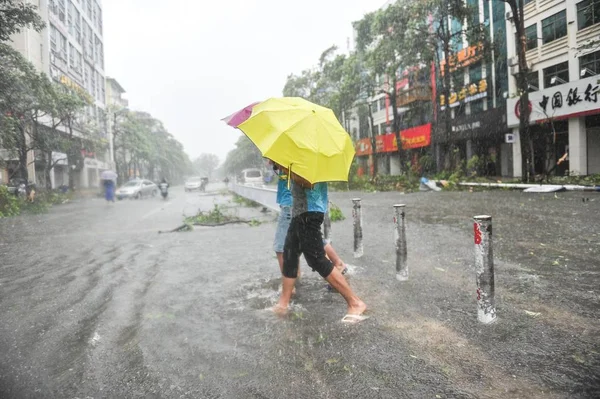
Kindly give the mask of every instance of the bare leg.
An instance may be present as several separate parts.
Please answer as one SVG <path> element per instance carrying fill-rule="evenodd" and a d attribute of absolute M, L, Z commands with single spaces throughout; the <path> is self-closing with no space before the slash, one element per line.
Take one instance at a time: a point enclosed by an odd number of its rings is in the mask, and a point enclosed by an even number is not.
<path fill-rule="evenodd" d="M 273 309 L 274 312 L 281 315 L 285 315 L 287 313 L 289 304 L 295 284 L 296 280 L 295 278 L 288 278 L 284 276 L 282 279 L 282 292 L 279 300 L 277 305 Z"/>
<path fill-rule="evenodd" d="M 338 255 L 330 243 L 327 243 L 324 248 L 326 253 L 326 254 L 329 259 L 340 272 L 344 271 L 345 266 L 343 261 L 342 260 Z"/>
<path fill-rule="evenodd" d="M 347 314 L 357 315 L 361 315 L 367 308 L 366 304 L 357 296 L 354 293 L 344 277 L 338 269 L 334 267 L 331 273 L 326 279 L 328 283 L 344 297 L 348 305 Z M 284 293 L 285 291 L 285 284 L 284 286 Z"/>

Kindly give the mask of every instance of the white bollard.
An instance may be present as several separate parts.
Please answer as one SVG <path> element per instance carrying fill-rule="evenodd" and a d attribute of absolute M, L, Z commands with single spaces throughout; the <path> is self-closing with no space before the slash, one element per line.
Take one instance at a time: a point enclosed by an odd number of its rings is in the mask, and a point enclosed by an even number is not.
<path fill-rule="evenodd" d="M 395 213 L 394 217 L 395 229 L 396 264 L 396 279 L 399 281 L 408 281 L 407 251 L 405 217 L 405 204 L 394 204 Z"/>
<path fill-rule="evenodd" d="M 362 218 L 361 203 L 361 199 L 359 198 L 352 199 L 353 205 L 353 216 L 354 238 L 354 258 L 358 258 L 362 257 L 364 253 L 363 242 Z"/>
<path fill-rule="evenodd" d="M 478 316 L 478 320 L 485 324 L 493 323 L 496 319 L 495 296 L 494 271 L 492 243 L 492 217 L 487 215 L 474 216 L 475 265 L 476 271 L 477 294 Z"/>

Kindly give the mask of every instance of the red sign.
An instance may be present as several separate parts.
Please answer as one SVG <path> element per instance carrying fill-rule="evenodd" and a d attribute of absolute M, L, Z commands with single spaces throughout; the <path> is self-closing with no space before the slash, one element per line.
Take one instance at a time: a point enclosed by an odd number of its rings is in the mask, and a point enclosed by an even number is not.
<path fill-rule="evenodd" d="M 365 138 L 357 141 L 355 147 L 356 155 L 359 156 L 368 155 L 372 154 L 372 148 L 371 141 L 369 138 Z"/>
<path fill-rule="evenodd" d="M 431 142 L 431 124 L 427 124 L 412 128 L 401 131 L 402 149 L 410 149 L 424 147 L 429 146 Z"/>
<path fill-rule="evenodd" d="M 398 150 L 396 136 L 393 132 L 388 134 L 376 136 L 376 152 L 378 153 L 389 152 L 393 152 Z"/>

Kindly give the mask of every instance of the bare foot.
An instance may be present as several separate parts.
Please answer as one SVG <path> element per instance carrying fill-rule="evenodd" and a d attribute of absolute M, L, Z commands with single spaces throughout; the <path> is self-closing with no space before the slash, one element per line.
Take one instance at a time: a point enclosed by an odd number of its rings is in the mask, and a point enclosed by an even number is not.
<path fill-rule="evenodd" d="M 269 309 L 272 311 L 277 315 L 279 316 L 283 316 L 287 315 L 288 311 L 289 311 L 288 307 L 284 307 L 278 304 Z"/>
<path fill-rule="evenodd" d="M 347 313 L 349 315 L 362 315 L 367 309 L 367 305 L 359 299 L 351 305 L 348 306 Z"/>

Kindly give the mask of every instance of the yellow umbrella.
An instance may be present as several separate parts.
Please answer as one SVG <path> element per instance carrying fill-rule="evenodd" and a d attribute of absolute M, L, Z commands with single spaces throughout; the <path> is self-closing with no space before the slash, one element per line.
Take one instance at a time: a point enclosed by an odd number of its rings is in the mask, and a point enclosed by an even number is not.
<path fill-rule="evenodd" d="M 351 138 L 341 125 L 331 110 L 297 97 L 286 97 L 282 98 L 272 98 L 254 106 L 250 117 L 238 126 L 260 150 L 263 156 L 283 166 L 291 169 L 293 173 L 297 174 L 312 183 L 332 181 L 347 181 L 349 171 L 355 152 Z"/>

